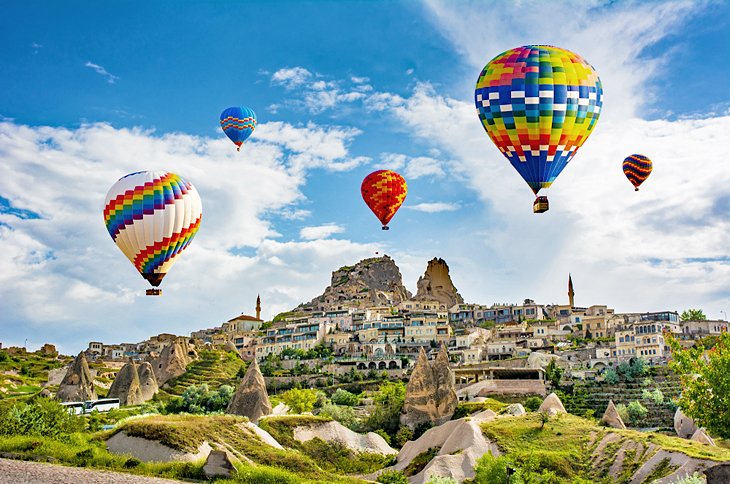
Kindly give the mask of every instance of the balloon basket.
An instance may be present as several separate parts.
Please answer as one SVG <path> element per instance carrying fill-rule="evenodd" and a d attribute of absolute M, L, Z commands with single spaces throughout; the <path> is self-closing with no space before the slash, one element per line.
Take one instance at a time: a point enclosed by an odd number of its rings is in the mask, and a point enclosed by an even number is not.
<path fill-rule="evenodd" d="M 533 213 L 543 213 L 549 210 L 549 204 L 547 196 L 538 196 L 533 204 Z"/>
<path fill-rule="evenodd" d="M 156 288 L 146 289 L 146 295 L 149 296 L 158 296 L 162 294 L 162 289 Z"/>
<path fill-rule="evenodd" d="M 384 226 L 380 229 L 383 230 L 389 230 L 389 227 L 388 226 Z"/>

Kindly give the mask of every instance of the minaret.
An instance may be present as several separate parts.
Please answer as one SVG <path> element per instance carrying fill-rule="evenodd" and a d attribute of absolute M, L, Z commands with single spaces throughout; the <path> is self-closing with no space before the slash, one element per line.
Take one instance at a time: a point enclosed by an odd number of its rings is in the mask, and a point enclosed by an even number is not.
<path fill-rule="evenodd" d="M 256 307 L 256 318 L 260 320 L 261 312 L 261 304 L 260 295 L 257 294 Z"/>
<path fill-rule="evenodd" d="M 569 275 L 568 288 L 569 304 L 571 308 L 574 307 L 574 293 L 572 279 L 570 273 Z"/>

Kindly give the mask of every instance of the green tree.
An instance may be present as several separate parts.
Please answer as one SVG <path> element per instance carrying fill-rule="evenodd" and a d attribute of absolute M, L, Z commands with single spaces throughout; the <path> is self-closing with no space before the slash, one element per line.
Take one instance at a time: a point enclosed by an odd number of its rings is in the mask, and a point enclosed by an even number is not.
<path fill-rule="evenodd" d="M 477 460 L 477 464 L 475 468 L 475 475 L 473 479 L 473 484 L 508 484 L 508 479 L 507 469 L 510 462 L 505 456 L 495 457 L 490 452 L 486 452 L 482 457 Z"/>
<path fill-rule="evenodd" d="M 613 369 L 609 369 L 604 373 L 603 378 L 605 382 L 611 385 L 614 385 L 618 383 L 619 379 L 617 373 Z"/>
<path fill-rule="evenodd" d="M 730 368 L 730 333 L 723 333 L 719 336 L 706 338 L 697 342 L 693 348 L 683 349 L 678 340 L 670 335 L 667 339 L 672 350 L 672 359 L 669 363 L 670 368 L 679 376 L 683 390 L 678 403 L 684 413 L 695 420 L 698 425 L 725 439 L 730 438 L 730 406 L 727 399 L 730 394 L 730 379 L 728 375 Z"/>
<path fill-rule="evenodd" d="M 680 318 L 683 321 L 703 321 L 707 319 L 702 309 L 687 309 L 681 313 Z"/>
<path fill-rule="evenodd" d="M 311 412 L 317 399 L 317 394 L 314 390 L 293 388 L 293 389 L 286 391 L 281 397 L 285 404 L 290 407 L 293 413 L 298 413 Z"/>
<path fill-rule="evenodd" d="M 649 411 L 637 400 L 634 401 L 630 402 L 626 408 L 629 418 L 629 422 L 633 425 L 637 425 L 645 418 Z"/>
<path fill-rule="evenodd" d="M 347 428 L 354 429 L 358 422 L 353 408 L 348 406 L 340 406 L 332 404 L 326 404 L 321 407 L 318 415 L 331 418 L 339 422 Z"/>
<path fill-rule="evenodd" d="M 357 405 L 359 403 L 360 397 L 346 390 L 339 388 L 334 393 L 331 398 L 332 402 L 338 405 L 353 406 Z"/>
<path fill-rule="evenodd" d="M 398 381 L 396 382 L 387 382 L 383 383 L 379 386 L 379 390 L 373 397 L 373 405 L 372 410 L 366 422 L 366 427 L 370 430 L 381 428 L 391 435 L 395 435 L 399 428 L 399 421 L 400 415 L 405 399 L 405 383 Z"/>
<path fill-rule="evenodd" d="M 377 478 L 377 483 L 388 484 L 409 484 L 408 478 L 400 471 L 396 470 L 386 470 L 380 474 Z"/>
<path fill-rule="evenodd" d="M 54 437 L 83 430 L 84 424 L 82 419 L 69 413 L 67 408 L 53 400 L 41 398 L 31 403 L 17 403 L 0 411 L 0 435 L 32 435 Z"/>
<path fill-rule="evenodd" d="M 545 373 L 546 378 L 550 381 L 551 385 L 555 388 L 559 386 L 562 376 L 564 372 L 564 369 L 557 366 L 555 359 L 551 359 L 546 368 Z"/>
<path fill-rule="evenodd" d="M 542 399 L 540 397 L 534 396 L 530 396 L 532 397 L 529 397 L 525 400 L 524 405 L 525 409 L 529 411 L 534 411 L 538 410 L 538 409 L 542 403 Z"/>

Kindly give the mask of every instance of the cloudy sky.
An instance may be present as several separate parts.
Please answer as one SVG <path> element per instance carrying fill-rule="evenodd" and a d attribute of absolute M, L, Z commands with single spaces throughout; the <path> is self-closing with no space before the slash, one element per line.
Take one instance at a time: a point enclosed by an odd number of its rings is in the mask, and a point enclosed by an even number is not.
<path fill-rule="evenodd" d="M 394 257 L 411 292 L 430 257 L 443 257 L 450 264 L 453 281 L 467 301 L 487 304 L 532 298 L 541 303 L 565 303 L 567 272 L 573 275 L 578 305 L 606 304 L 618 311 L 680 310 L 696 306 L 715 318 L 730 310 L 730 90 L 730 4 L 723 2 L 501 2 L 145 2 L 66 4 L 48 1 L 6 4 L 0 23 L 0 325 L 2 345 L 56 343 L 66 354 L 82 350 L 91 339 L 108 343 L 137 341 L 161 332 L 188 333 L 252 311 L 259 292 L 267 319 L 321 293 L 335 268 L 381 252 Z M 481 68 L 498 53 L 523 44 L 552 44 L 578 52 L 594 66 L 604 83 L 604 109 L 593 134 L 550 190 L 551 211 L 533 215 L 531 191 L 485 135 L 472 104 L 474 85 Z M 101 216 L 106 191 L 125 173 L 150 169 L 173 171 L 192 181 L 202 196 L 204 219 L 197 236 L 164 281 L 162 297 L 145 297 L 146 283 L 110 239 Z M 386 233 L 361 199 L 358 186 L 368 172 L 385 167 L 398 170 L 409 182 L 409 195 Z M 260 125 L 239 154 L 219 129 L 219 112 L 232 105 L 246 105 L 256 110 Z M 621 173 L 621 160 L 634 152 L 654 159 L 654 172 L 637 194 Z"/>

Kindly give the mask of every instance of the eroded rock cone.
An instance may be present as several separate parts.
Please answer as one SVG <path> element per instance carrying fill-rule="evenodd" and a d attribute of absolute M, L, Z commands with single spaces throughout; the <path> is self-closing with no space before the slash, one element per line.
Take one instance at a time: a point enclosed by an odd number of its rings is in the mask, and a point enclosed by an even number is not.
<path fill-rule="evenodd" d="M 621 429 L 627 429 L 617 410 L 612 400 L 610 400 L 607 408 L 601 420 L 602 423 L 610 427 Z"/>
<path fill-rule="evenodd" d="M 551 416 L 556 415 L 562 413 L 567 413 L 560 399 L 555 393 L 551 393 L 551 394 L 547 396 L 537 411 L 544 412 Z"/>
<path fill-rule="evenodd" d="M 451 307 L 457 304 L 463 304 L 464 300 L 455 287 L 450 277 L 448 264 L 442 258 L 435 258 L 428 262 L 427 268 L 423 276 L 421 276 L 417 282 L 417 293 L 414 300 L 436 300 L 447 305 L 447 307 Z"/>
<path fill-rule="evenodd" d="M 458 398 L 456 393 L 453 375 L 449 365 L 449 359 L 446 346 L 442 344 L 436 359 L 432 366 L 434 381 L 436 386 L 435 399 L 437 407 L 437 412 L 435 420 L 431 423 L 438 425 L 450 420 L 455 411 L 458 404 Z"/>
<path fill-rule="evenodd" d="M 148 362 L 144 362 L 137 367 L 137 371 L 139 376 L 139 380 L 143 401 L 150 401 L 158 391 L 158 386 L 152 365 Z"/>
<path fill-rule="evenodd" d="M 123 366 L 118 373 L 108 392 L 108 397 L 113 398 L 118 398 L 120 401 L 120 405 L 137 405 L 143 403 L 144 399 L 142 394 L 137 367 L 131 359 Z"/>
<path fill-rule="evenodd" d="M 84 352 L 81 352 L 75 359 L 62 381 L 56 394 L 57 398 L 63 402 L 79 402 L 89 400 L 97 400 L 97 395 L 93 383 L 93 381 Z"/>
<path fill-rule="evenodd" d="M 689 439 L 696 432 L 698 428 L 694 421 L 683 413 L 680 408 L 677 408 L 674 418 L 674 428 L 678 436 L 682 438 Z"/>
<path fill-rule="evenodd" d="M 714 441 L 706 432 L 703 428 L 698 428 L 694 433 L 690 439 L 690 440 L 704 444 L 712 446 L 716 446 Z"/>
<path fill-rule="evenodd" d="M 158 358 L 151 362 L 158 385 L 163 385 L 172 378 L 182 375 L 186 370 L 187 365 L 196 358 L 196 353 L 185 338 L 178 337 L 162 350 Z"/>
<path fill-rule="evenodd" d="M 244 377 L 240 383 L 229 405 L 226 410 L 227 413 L 239 415 L 248 417 L 254 423 L 258 422 L 259 418 L 272 413 L 272 407 L 267 394 L 266 389 L 265 381 L 261 373 L 256 359 L 254 359 L 248 369 Z"/>

